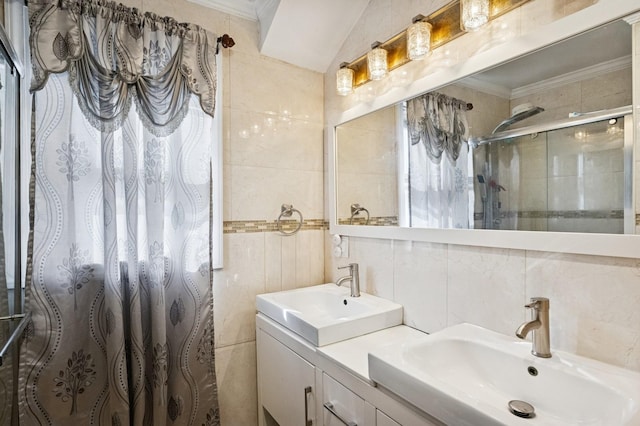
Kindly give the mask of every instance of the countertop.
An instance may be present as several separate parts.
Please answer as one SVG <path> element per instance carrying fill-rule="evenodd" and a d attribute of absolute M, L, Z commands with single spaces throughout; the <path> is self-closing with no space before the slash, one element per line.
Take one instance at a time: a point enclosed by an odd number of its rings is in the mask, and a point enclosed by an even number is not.
<path fill-rule="evenodd" d="M 369 378 L 368 371 L 368 353 L 373 350 L 382 346 L 404 344 L 412 340 L 425 338 L 425 333 L 404 325 L 399 325 L 354 338 L 317 348 L 316 351 L 318 355 L 338 364 L 355 376 L 375 387 L 375 383 Z"/>

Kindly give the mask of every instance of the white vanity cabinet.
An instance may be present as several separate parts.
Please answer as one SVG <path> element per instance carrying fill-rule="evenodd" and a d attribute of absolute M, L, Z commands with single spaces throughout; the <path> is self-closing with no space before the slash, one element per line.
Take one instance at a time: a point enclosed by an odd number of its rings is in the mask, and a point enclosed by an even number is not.
<path fill-rule="evenodd" d="M 404 326 L 393 329 L 388 329 L 334 344 L 317 348 L 262 314 L 258 314 L 256 318 L 258 383 L 258 410 L 259 426 L 443 426 L 438 421 L 417 410 L 391 394 L 376 387 L 367 376 L 367 352 L 372 345 L 397 341 L 414 335 L 417 331 Z"/>

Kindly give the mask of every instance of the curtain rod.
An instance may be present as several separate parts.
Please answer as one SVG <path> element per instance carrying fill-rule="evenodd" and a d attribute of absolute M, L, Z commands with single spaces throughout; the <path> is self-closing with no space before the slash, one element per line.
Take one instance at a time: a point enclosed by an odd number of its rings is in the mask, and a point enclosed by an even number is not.
<path fill-rule="evenodd" d="M 224 48 L 230 48 L 234 46 L 235 42 L 232 37 L 231 37 L 226 33 L 219 37 L 218 37 L 216 41 L 217 41 L 216 54 L 219 53 L 220 47 L 221 46 Z"/>

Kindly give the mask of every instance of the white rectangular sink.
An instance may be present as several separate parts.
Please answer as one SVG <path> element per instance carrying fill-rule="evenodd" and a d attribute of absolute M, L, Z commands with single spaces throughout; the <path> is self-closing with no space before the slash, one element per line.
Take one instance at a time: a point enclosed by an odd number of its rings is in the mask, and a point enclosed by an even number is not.
<path fill-rule="evenodd" d="M 334 284 L 330 283 L 311 287 L 260 295 L 256 299 L 257 310 L 305 339 L 314 345 L 319 347 L 394 326 L 402 323 L 402 306 L 391 301 L 364 293 L 359 297 L 350 297 L 349 288 L 339 287 Z"/>
<path fill-rule="evenodd" d="M 369 353 L 369 375 L 373 381 L 446 423 L 459 426 L 506 425 L 572 425 L 607 426 L 640 425 L 640 374 L 583 357 L 558 351 L 552 352 L 553 357 L 546 359 L 535 357 L 530 353 L 531 343 L 468 324 L 459 324 L 405 345 L 379 348 Z M 520 400 L 532 405 L 535 410 L 534 418 L 521 418 L 509 411 L 508 403 L 512 400 Z"/>

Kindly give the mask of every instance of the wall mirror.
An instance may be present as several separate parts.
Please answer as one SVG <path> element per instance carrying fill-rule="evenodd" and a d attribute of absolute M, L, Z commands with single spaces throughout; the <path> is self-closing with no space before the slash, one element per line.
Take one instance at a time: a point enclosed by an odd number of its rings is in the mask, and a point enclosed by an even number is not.
<path fill-rule="evenodd" d="M 632 27 L 626 20 L 615 19 L 496 66 L 488 65 L 481 71 L 341 123 L 335 127 L 334 164 L 335 193 L 332 231 L 345 234 L 505 247 L 636 257 L 640 254 L 640 237 L 635 237 L 637 218 L 634 199 L 634 173 L 632 99 Z"/>

